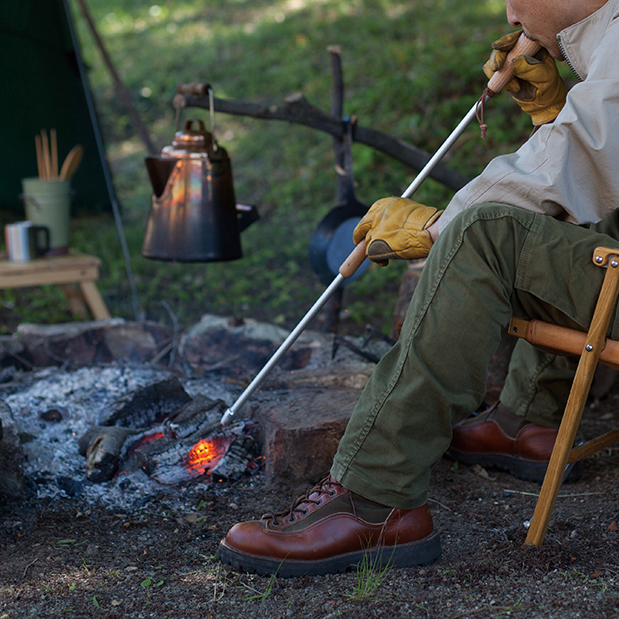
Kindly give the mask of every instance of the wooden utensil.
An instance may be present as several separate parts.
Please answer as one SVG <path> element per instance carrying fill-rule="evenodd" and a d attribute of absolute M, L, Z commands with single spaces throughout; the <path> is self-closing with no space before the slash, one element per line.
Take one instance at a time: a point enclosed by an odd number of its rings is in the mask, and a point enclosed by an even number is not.
<path fill-rule="evenodd" d="M 41 136 L 43 156 L 43 160 L 45 172 L 45 179 L 49 180 L 52 179 L 52 171 L 51 158 L 49 148 L 49 144 L 47 132 L 44 128 L 41 132 Z"/>
<path fill-rule="evenodd" d="M 73 147 L 65 159 L 62 165 L 59 178 L 62 180 L 68 180 L 72 178 L 79 166 L 83 157 L 84 150 L 82 146 L 79 144 Z"/>
<path fill-rule="evenodd" d="M 41 180 L 45 180 L 45 170 L 43 160 L 41 137 L 40 135 L 35 135 L 35 142 L 37 162 L 38 175 Z"/>
<path fill-rule="evenodd" d="M 48 135 L 46 129 L 41 129 L 40 134 L 35 136 L 35 141 L 37 161 L 38 175 L 41 180 L 53 180 L 58 179 L 58 163 L 57 134 L 55 128 L 50 129 L 50 136 L 48 141 Z"/>
<path fill-rule="evenodd" d="M 50 131 L 50 139 L 51 161 L 51 170 L 52 178 L 58 178 L 58 159 L 57 138 L 56 129 L 52 128 Z"/>

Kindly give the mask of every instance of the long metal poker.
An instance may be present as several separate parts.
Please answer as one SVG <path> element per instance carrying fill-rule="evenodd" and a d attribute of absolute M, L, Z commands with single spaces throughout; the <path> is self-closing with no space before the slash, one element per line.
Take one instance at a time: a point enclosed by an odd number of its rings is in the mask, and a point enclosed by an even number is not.
<path fill-rule="evenodd" d="M 365 260 L 365 241 L 361 241 L 351 253 L 339 269 L 339 273 L 273 355 L 235 402 L 225 412 L 221 419 L 221 424 L 226 426 L 255 391 L 273 368 L 301 334 L 308 324 L 317 314 L 346 278 L 351 277 Z M 478 103 L 477 101 L 400 197 L 408 198 L 415 192 L 466 129 L 476 116 Z M 522 35 L 509 54 L 502 69 L 494 74 L 488 83 L 488 89 L 494 94 L 500 92 L 513 76 L 511 68 L 511 59 L 523 55 L 534 55 L 540 49 L 540 45 Z"/>

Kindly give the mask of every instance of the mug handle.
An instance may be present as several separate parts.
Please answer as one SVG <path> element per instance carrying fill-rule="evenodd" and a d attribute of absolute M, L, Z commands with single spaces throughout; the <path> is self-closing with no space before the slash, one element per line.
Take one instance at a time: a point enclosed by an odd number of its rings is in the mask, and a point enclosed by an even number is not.
<path fill-rule="evenodd" d="M 35 242 L 36 252 L 38 256 L 42 256 L 49 252 L 50 248 L 50 232 L 48 227 L 44 226 L 37 226 L 33 225 L 30 229 L 34 230 L 35 236 Z M 44 247 L 39 244 L 40 235 L 38 234 L 41 232 L 44 234 L 45 240 Z"/>

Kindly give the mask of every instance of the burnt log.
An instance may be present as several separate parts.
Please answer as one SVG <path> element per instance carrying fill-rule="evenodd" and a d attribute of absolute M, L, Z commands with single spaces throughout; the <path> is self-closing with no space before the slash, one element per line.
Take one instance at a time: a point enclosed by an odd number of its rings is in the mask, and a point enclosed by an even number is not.
<path fill-rule="evenodd" d="M 205 476 L 211 479 L 235 479 L 247 470 L 257 454 L 257 444 L 253 434 L 257 424 L 251 422 L 242 421 L 222 429 L 208 437 L 197 440 L 195 436 L 180 440 L 162 440 L 142 447 L 136 450 L 136 456 L 140 465 L 147 475 L 160 483 L 168 485 L 187 482 Z"/>
<path fill-rule="evenodd" d="M 121 468 L 134 469 L 139 466 L 145 473 L 160 483 L 167 484 L 185 483 L 204 476 L 213 479 L 233 479 L 246 471 L 259 452 L 255 435 L 258 426 L 255 422 L 243 421 L 224 429 L 221 424 L 221 418 L 227 407 L 223 400 L 214 400 L 203 395 L 199 395 L 161 423 L 141 430 L 112 426 L 100 426 L 89 429 L 79 440 L 79 453 L 86 457 L 87 480 L 97 483 L 111 480 Z M 137 420 L 141 422 L 147 417 L 138 414 Z M 134 403 L 140 398 L 132 397 L 130 401 Z M 128 422 L 129 415 L 121 420 Z M 161 394 L 161 383 L 157 383 L 159 390 Z"/>
<path fill-rule="evenodd" d="M 165 418 L 175 413 L 192 399 L 187 393 L 178 379 L 172 377 L 133 391 L 120 398 L 114 405 L 100 424 L 104 426 L 113 426 L 130 427 L 135 429 L 146 428 L 161 422 Z"/>
<path fill-rule="evenodd" d="M 237 478 L 251 467 L 258 454 L 258 443 L 252 433 L 247 433 L 249 427 L 246 423 L 243 435 L 237 437 L 220 460 L 210 471 L 211 477 L 216 480 L 222 479 L 227 480 L 232 480 Z"/>
<path fill-rule="evenodd" d="M 201 394 L 200 394 L 178 411 L 168 422 L 168 427 L 175 437 L 182 438 L 186 438 L 190 436 L 200 436 L 220 430 L 221 426 L 220 422 L 223 415 L 227 409 L 227 405 L 221 400 L 213 400 Z"/>
<path fill-rule="evenodd" d="M 129 436 L 136 434 L 136 430 L 114 427 L 92 427 L 80 439 L 78 443 L 79 453 L 86 457 L 86 476 L 89 481 L 100 483 L 111 480 L 117 473 L 123 459 L 122 455 L 124 446 Z"/>

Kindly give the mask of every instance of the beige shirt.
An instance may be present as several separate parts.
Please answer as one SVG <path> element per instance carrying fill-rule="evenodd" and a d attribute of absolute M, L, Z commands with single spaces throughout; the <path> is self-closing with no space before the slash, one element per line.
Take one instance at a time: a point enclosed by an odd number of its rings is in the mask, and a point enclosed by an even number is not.
<path fill-rule="evenodd" d="M 594 14 L 558 33 L 557 40 L 567 62 L 581 81 L 569 90 L 564 107 L 553 123 L 541 126 L 517 152 L 493 159 L 484 171 L 456 194 L 438 221 L 440 232 L 460 212 L 473 205 L 490 202 L 508 204 L 580 224 L 597 222 L 619 207 L 619 0 L 610 0 Z"/>

